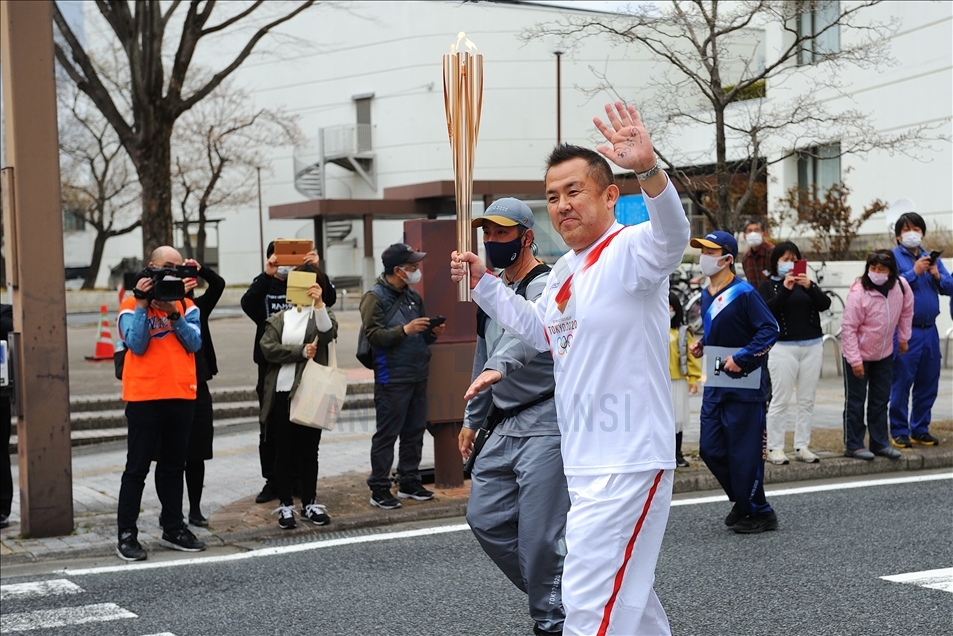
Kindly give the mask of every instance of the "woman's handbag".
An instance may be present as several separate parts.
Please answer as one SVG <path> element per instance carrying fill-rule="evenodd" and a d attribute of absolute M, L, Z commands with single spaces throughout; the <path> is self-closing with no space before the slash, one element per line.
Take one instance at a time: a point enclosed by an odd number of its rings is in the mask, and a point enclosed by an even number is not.
<path fill-rule="evenodd" d="M 337 366 L 335 342 L 333 340 L 329 346 L 329 366 L 324 366 L 311 359 L 306 364 L 290 407 L 290 421 L 299 425 L 327 430 L 333 429 L 340 415 L 347 391 L 347 379 L 346 372 Z"/>

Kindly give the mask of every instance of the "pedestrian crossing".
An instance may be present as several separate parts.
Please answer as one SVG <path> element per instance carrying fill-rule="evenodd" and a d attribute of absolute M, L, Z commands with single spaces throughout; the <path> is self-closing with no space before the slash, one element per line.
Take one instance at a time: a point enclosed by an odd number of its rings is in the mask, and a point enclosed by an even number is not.
<path fill-rule="evenodd" d="M 910 584 L 925 588 L 938 590 L 953 593 L 953 568 L 939 569 L 895 575 L 880 577 L 881 579 L 897 583 Z"/>
<path fill-rule="evenodd" d="M 0 613 L 0 634 L 17 633 L 99 623 L 138 618 L 136 614 L 114 603 L 99 603 L 20 612 L 7 612 L 6 608 L 12 602 L 51 597 L 60 597 L 78 595 L 86 592 L 82 587 L 66 579 L 48 580 L 5 585 L 0 585 L 0 602 L 5 603 L 4 612 Z M 176 636 L 170 632 L 162 632 L 143 636 Z"/>

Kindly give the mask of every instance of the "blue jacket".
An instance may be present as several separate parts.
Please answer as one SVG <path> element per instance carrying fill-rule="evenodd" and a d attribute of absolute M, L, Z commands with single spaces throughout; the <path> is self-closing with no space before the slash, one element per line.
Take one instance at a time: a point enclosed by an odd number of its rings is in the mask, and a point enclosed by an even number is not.
<path fill-rule="evenodd" d="M 918 276 L 914 273 L 914 265 L 917 259 L 930 254 L 920 246 L 916 257 L 905 248 L 899 245 L 892 250 L 896 259 L 899 274 L 907 280 L 914 294 L 914 305 L 913 326 L 926 326 L 935 324 L 935 319 L 940 314 L 939 294 L 953 296 L 953 278 L 946 270 L 941 260 L 937 259 L 937 266 L 940 273 L 940 280 L 935 280 L 928 270 Z"/>
<path fill-rule="evenodd" d="M 732 358 L 736 364 L 749 373 L 765 365 L 768 352 L 779 337 L 779 327 L 772 313 L 759 293 L 748 283 L 735 278 L 716 295 L 719 296 L 735 286 L 741 286 L 740 295 L 727 305 L 710 323 L 706 320 L 706 328 L 702 341 L 705 346 L 738 347 L 739 351 Z M 703 399 L 718 402 L 729 401 L 762 402 L 767 400 L 767 373 L 762 373 L 760 390 L 742 390 L 724 387 L 705 387 Z M 714 299 L 706 287 L 702 293 L 702 316 L 706 315 Z"/>

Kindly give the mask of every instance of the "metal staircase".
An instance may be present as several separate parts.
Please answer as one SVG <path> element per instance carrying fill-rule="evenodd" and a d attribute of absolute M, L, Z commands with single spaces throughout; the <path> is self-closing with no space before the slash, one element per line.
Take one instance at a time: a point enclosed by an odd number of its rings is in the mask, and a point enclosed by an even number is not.
<path fill-rule="evenodd" d="M 373 190 L 377 190 L 375 157 L 372 140 L 372 126 L 368 124 L 348 124 L 319 129 L 316 142 L 295 149 L 293 157 L 294 163 L 294 183 L 296 190 L 310 199 L 324 199 L 327 191 L 326 182 L 327 164 L 334 164 L 356 173 Z"/>

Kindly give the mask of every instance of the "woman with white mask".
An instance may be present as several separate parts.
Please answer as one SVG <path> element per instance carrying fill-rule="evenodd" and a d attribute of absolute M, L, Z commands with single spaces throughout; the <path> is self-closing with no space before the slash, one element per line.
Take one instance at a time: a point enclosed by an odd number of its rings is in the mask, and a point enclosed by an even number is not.
<path fill-rule="evenodd" d="M 759 286 L 759 291 L 778 323 L 780 336 L 767 361 L 772 384 L 772 394 L 767 417 L 767 461 L 776 464 L 788 464 L 788 459 L 784 451 L 785 441 L 785 425 L 791 419 L 795 419 L 794 446 L 796 460 L 815 464 L 820 460 L 809 448 L 815 394 L 823 360 L 823 346 L 820 313 L 830 308 L 831 300 L 805 273 L 793 274 L 794 263 L 802 258 L 797 246 L 791 242 L 781 242 L 772 251 L 770 262 L 771 277 Z M 797 398 L 796 417 L 788 418 L 790 402 L 795 389 Z"/>

